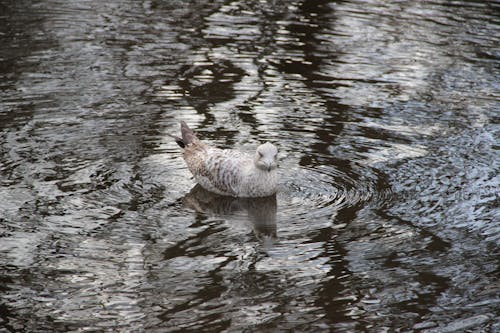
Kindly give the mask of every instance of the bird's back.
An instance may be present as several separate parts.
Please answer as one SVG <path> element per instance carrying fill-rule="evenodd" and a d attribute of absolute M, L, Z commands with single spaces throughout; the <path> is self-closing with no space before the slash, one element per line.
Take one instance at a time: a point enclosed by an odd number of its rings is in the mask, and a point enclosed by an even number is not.
<path fill-rule="evenodd" d="M 211 147 L 199 141 L 186 147 L 184 154 L 184 158 L 189 169 L 198 183 L 206 189 L 219 194 L 238 196 L 241 183 L 243 181 L 244 171 L 252 161 L 249 156 L 233 150 L 227 150 Z"/>

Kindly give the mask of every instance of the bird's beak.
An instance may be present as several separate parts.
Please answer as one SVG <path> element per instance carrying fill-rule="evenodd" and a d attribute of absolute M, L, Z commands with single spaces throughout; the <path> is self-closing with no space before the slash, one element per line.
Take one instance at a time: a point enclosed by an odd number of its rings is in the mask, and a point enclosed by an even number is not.
<path fill-rule="evenodd" d="M 268 168 L 266 168 L 268 172 L 276 168 L 276 164 L 272 161 L 267 163 L 266 162 L 266 167 Z"/>

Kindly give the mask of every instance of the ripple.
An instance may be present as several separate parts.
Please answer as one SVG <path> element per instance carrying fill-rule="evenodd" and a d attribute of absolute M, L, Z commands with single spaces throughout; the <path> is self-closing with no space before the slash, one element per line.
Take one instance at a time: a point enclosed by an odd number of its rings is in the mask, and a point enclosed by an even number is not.
<path fill-rule="evenodd" d="M 279 212 L 286 216 L 294 216 L 304 219 L 327 217 L 334 217 L 338 210 L 348 207 L 353 207 L 363 203 L 383 204 L 388 199 L 390 192 L 387 186 L 380 187 L 380 182 L 384 181 L 377 175 L 377 171 L 366 167 L 354 166 L 347 172 L 331 166 L 322 165 L 317 167 L 298 167 L 284 172 L 282 187 L 279 195 L 280 205 Z"/>
<path fill-rule="evenodd" d="M 47 0 L 42 2 L 8 1 L 2 6 L 0 85 L 0 247 L 0 327 L 12 332 L 120 331 L 317 331 L 457 330 L 495 331 L 494 315 L 497 311 L 498 211 L 498 164 L 496 158 L 498 75 L 498 5 L 488 2 L 442 1 L 248 1 L 122 1 L 118 3 Z M 177 134 L 180 119 L 193 123 L 201 138 L 219 147 L 249 149 L 265 139 L 278 144 L 283 160 L 279 194 L 266 198 L 227 198 L 200 191 L 194 184 L 175 143 L 163 133 Z"/>

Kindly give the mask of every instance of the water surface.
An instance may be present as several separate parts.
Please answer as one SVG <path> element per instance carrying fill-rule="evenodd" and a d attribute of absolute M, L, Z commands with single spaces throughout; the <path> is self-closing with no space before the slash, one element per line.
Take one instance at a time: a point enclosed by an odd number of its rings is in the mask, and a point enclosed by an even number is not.
<path fill-rule="evenodd" d="M 500 330 L 498 266 L 500 232 L 498 159 L 499 61 L 499 3 L 494 1 L 125 1 L 106 3 L 100 1 L 8 0 L 0 4 L 0 321 L 0 332 L 458 332 L 495 332 Z M 183 119 L 209 144 L 251 152 L 262 141 L 272 141 L 280 148 L 280 192 L 270 198 L 242 199 L 219 197 L 195 186 L 177 146 L 167 134 L 176 134 Z"/>

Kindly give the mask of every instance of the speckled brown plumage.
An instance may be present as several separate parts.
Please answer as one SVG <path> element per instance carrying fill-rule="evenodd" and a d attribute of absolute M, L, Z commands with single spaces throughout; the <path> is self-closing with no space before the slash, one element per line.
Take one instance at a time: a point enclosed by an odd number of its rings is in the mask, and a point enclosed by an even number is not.
<path fill-rule="evenodd" d="M 199 140 L 191 129 L 187 126 L 185 122 L 181 122 L 182 139 L 178 138 L 176 140 L 181 140 L 180 147 L 184 146 L 183 157 L 190 171 L 198 183 L 207 190 L 215 193 L 237 197 L 261 197 L 276 194 L 277 186 L 277 175 L 276 168 L 277 150 L 275 146 L 269 143 L 259 146 L 254 157 L 234 150 L 221 149 L 210 146 Z"/>

